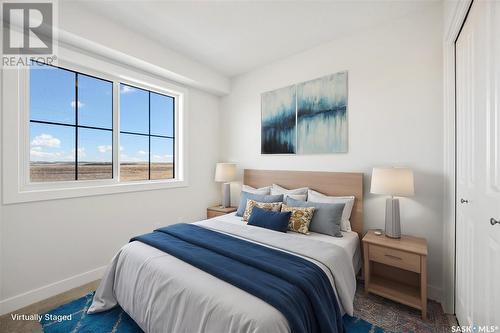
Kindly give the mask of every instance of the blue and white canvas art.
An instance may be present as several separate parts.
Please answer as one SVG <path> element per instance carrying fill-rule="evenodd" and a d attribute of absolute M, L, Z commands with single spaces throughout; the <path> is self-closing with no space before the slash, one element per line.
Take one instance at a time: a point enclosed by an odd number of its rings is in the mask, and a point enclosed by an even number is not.
<path fill-rule="evenodd" d="M 296 152 L 296 85 L 286 87 L 268 92 L 262 94 L 261 99 L 262 116 L 261 123 L 261 154 L 292 154 Z"/>
<path fill-rule="evenodd" d="M 312 80 L 272 91 L 263 93 L 261 97 L 262 118 L 261 123 L 261 154 L 310 154 L 343 153 L 348 151 L 348 128 L 347 107 L 348 99 L 347 70 Z"/>
<path fill-rule="evenodd" d="M 347 107 L 347 72 L 341 72 L 303 83 L 297 84 L 297 153 L 304 154 L 341 153 L 348 151 L 348 130 Z"/>

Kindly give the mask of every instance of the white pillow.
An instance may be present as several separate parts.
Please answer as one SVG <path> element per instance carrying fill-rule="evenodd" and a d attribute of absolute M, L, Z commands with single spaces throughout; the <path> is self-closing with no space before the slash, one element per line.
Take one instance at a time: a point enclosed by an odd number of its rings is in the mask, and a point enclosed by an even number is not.
<path fill-rule="evenodd" d="M 315 202 L 320 203 L 343 203 L 345 204 L 342 215 L 341 228 L 342 231 L 351 231 L 350 218 L 354 203 L 356 197 L 352 196 L 327 196 L 319 192 L 312 190 L 308 190 L 307 201 Z"/>
<path fill-rule="evenodd" d="M 283 200 L 286 200 L 286 198 L 289 198 L 300 201 L 306 201 L 307 197 L 307 196 L 305 193 L 304 195 L 300 194 L 283 194 Z"/>
<path fill-rule="evenodd" d="M 242 185 L 242 187 L 241 191 L 242 191 L 255 194 L 264 195 L 269 195 L 271 190 L 271 186 L 264 187 L 260 188 L 257 189 L 247 185 Z"/>
<path fill-rule="evenodd" d="M 278 195 L 283 194 L 283 201 L 285 201 L 287 197 L 289 197 L 296 200 L 306 201 L 307 197 L 307 194 L 309 189 L 307 187 L 294 189 L 287 189 L 276 184 L 273 184 L 271 188 L 271 195 Z"/>

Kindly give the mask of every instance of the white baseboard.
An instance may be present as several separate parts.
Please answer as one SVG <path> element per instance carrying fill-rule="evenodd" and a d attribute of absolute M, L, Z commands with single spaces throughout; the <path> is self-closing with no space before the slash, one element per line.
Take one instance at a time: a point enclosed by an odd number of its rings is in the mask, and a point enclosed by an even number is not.
<path fill-rule="evenodd" d="M 438 287 L 432 285 L 428 285 L 428 298 L 432 300 L 436 301 L 442 304 L 442 289 Z"/>
<path fill-rule="evenodd" d="M 9 298 L 0 301 L 0 316 L 14 311 L 64 292 L 102 278 L 102 277 L 107 266 L 103 266 L 96 269 L 73 276 L 50 284 Z"/>

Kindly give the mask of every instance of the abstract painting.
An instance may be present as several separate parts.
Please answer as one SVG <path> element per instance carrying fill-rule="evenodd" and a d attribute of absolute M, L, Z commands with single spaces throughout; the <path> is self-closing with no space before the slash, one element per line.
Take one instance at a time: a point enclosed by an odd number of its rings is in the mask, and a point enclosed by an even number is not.
<path fill-rule="evenodd" d="M 286 87 L 268 92 L 263 93 L 261 97 L 261 106 L 262 110 L 261 121 L 261 154 L 292 154 L 296 152 L 296 85 Z"/>
<path fill-rule="evenodd" d="M 347 72 L 341 72 L 299 84 L 297 84 L 297 153 L 303 154 L 341 153 L 348 151 L 348 132 L 347 109 Z"/>

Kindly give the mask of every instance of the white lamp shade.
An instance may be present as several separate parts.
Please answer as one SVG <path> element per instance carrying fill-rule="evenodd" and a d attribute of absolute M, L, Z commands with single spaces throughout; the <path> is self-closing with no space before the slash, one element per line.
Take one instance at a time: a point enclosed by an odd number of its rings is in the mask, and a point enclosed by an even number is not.
<path fill-rule="evenodd" d="M 215 181 L 218 182 L 229 182 L 235 179 L 236 173 L 236 164 L 232 163 L 217 163 L 216 166 L 215 177 Z"/>
<path fill-rule="evenodd" d="M 414 180 L 413 171 L 408 168 L 373 168 L 371 183 L 371 193 L 378 194 L 382 194 L 394 196 L 410 196 L 414 195 Z"/>

